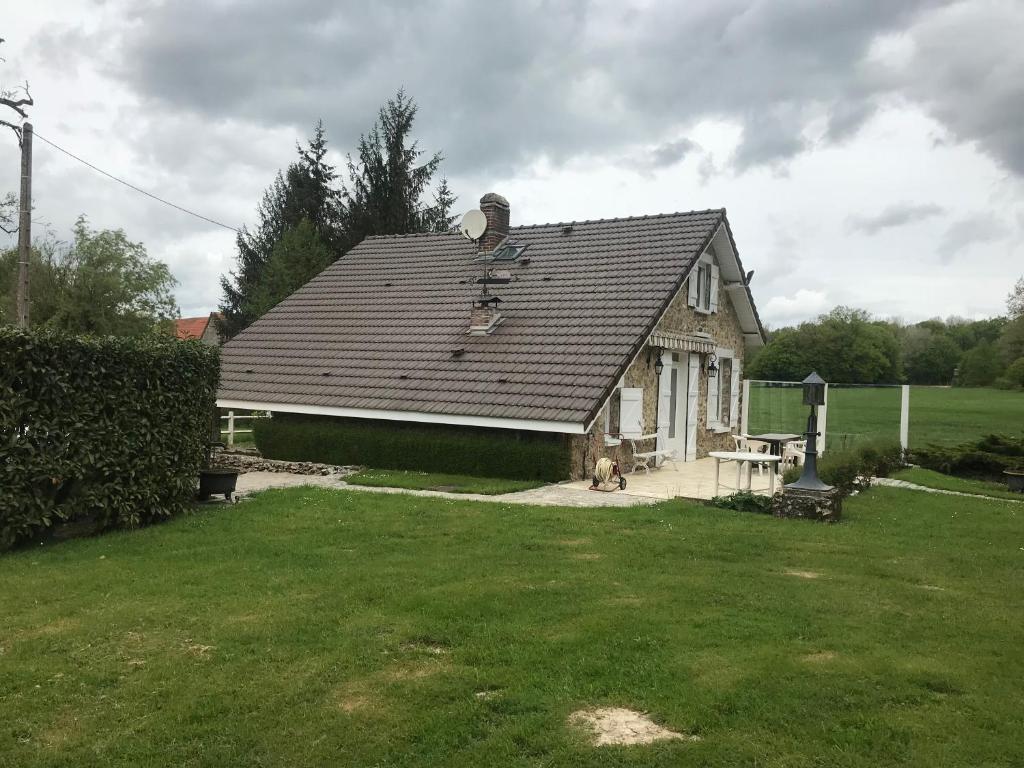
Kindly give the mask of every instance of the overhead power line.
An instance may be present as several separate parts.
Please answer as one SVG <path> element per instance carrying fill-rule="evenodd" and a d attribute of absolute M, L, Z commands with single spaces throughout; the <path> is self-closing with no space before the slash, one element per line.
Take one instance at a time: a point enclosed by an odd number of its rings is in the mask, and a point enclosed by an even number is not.
<path fill-rule="evenodd" d="M 59 151 L 99 173 L 139 193 L 179 211 L 215 225 L 237 233 L 238 229 L 222 223 L 176 204 L 138 187 L 98 167 L 67 150 L 41 135 L 36 130 L 35 137 L 43 141 Z"/>

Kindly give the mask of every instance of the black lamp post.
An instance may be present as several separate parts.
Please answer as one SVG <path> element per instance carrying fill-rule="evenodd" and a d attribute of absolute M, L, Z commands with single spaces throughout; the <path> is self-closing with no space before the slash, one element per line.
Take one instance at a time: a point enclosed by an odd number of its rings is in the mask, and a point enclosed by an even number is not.
<path fill-rule="evenodd" d="M 817 406 L 824 405 L 826 383 L 816 372 L 812 372 L 803 382 L 803 403 L 810 406 L 806 438 L 805 459 L 801 476 L 796 482 L 785 486 L 790 488 L 819 491 L 830 491 L 833 487 L 822 482 L 818 476 L 816 462 L 817 457 L 816 440 L 819 434 L 817 430 Z"/>

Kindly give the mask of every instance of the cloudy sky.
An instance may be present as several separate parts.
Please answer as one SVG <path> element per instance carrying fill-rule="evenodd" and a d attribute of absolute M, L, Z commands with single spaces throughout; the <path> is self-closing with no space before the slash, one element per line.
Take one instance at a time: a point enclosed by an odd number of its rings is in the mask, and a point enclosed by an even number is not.
<path fill-rule="evenodd" d="M 727 209 L 761 314 L 773 326 L 795 322 L 844 303 L 909 320 L 952 315 L 979 317 L 1003 312 L 1006 294 L 1024 266 L 1024 3 L 1019 0 L 920 1 L 908 0 L 636 0 L 544 2 L 395 2 L 167 0 L 47 0 L 3 13 L 0 84 L 8 88 L 28 79 L 36 104 L 31 117 L 38 133 L 116 175 L 223 223 L 252 225 L 260 194 L 321 117 L 339 161 L 371 124 L 378 106 L 403 85 L 421 106 L 416 130 L 424 149 L 444 151 L 444 169 L 463 211 L 492 189 L 509 197 L 514 225 L 719 207 Z M 62 238 L 80 212 L 99 227 L 120 227 L 168 264 L 179 281 L 178 299 L 185 316 L 213 310 L 220 296 L 218 276 L 233 265 L 233 233 L 169 209 L 108 180 L 37 141 L 35 156 L 35 222 L 48 222 Z M 17 188 L 17 150 L 12 137 L 0 136 L 0 192 Z"/>

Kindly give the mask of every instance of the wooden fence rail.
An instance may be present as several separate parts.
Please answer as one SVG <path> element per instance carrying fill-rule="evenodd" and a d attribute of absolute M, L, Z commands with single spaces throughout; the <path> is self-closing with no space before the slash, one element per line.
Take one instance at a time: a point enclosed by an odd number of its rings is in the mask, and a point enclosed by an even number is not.
<path fill-rule="evenodd" d="M 220 417 L 221 421 L 227 421 L 227 428 L 222 427 L 221 431 L 227 433 L 226 445 L 228 449 L 234 448 L 235 438 L 236 435 L 245 434 L 251 434 L 254 429 L 239 429 L 235 427 L 236 421 L 257 419 L 264 418 L 270 418 L 269 412 L 255 412 L 248 414 L 237 414 L 232 410 L 228 410 L 227 414 Z"/>

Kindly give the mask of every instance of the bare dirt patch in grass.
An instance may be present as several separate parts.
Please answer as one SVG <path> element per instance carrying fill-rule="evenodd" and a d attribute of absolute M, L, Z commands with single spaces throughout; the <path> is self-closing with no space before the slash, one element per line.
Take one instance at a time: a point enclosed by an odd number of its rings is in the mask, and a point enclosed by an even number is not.
<path fill-rule="evenodd" d="M 788 570 L 783 573 L 786 575 L 797 577 L 810 580 L 820 578 L 822 574 L 814 571 L 796 570 Z"/>
<path fill-rule="evenodd" d="M 436 663 L 430 663 L 407 665 L 392 667 L 385 672 L 385 678 L 392 681 L 409 681 L 420 680 L 447 670 L 446 664 Z"/>
<path fill-rule="evenodd" d="M 643 713 L 623 708 L 601 708 L 574 712 L 569 717 L 569 724 L 587 729 L 591 732 L 594 746 L 646 744 L 666 740 L 678 740 L 699 741 L 700 737 L 687 735 L 667 729 L 655 723 Z"/>
<path fill-rule="evenodd" d="M 612 605 L 625 606 L 638 606 L 645 603 L 645 599 L 638 596 L 618 596 L 614 597 L 608 598 L 607 602 Z"/>
<path fill-rule="evenodd" d="M 591 561 L 601 559 L 602 555 L 598 553 L 577 553 L 571 557 L 576 560 Z"/>
<path fill-rule="evenodd" d="M 827 662 L 834 660 L 838 655 L 832 651 L 823 651 L 805 655 L 802 658 L 803 661 L 814 664 Z"/>
<path fill-rule="evenodd" d="M 334 690 L 331 697 L 337 708 L 346 713 L 353 713 L 367 710 L 373 707 L 377 702 L 369 695 L 361 682 L 343 684 Z"/>
<path fill-rule="evenodd" d="M 38 638 L 49 637 L 77 630 L 81 623 L 76 619 L 62 617 L 50 622 L 22 631 L 17 639 L 25 640 L 40 639 Z"/>
<path fill-rule="evenodd" d="M 189 640 L 185 640 L 185 650 L 188 654 L 201 659 L 209 659 L 216 646 L 194 643 Z"/>

